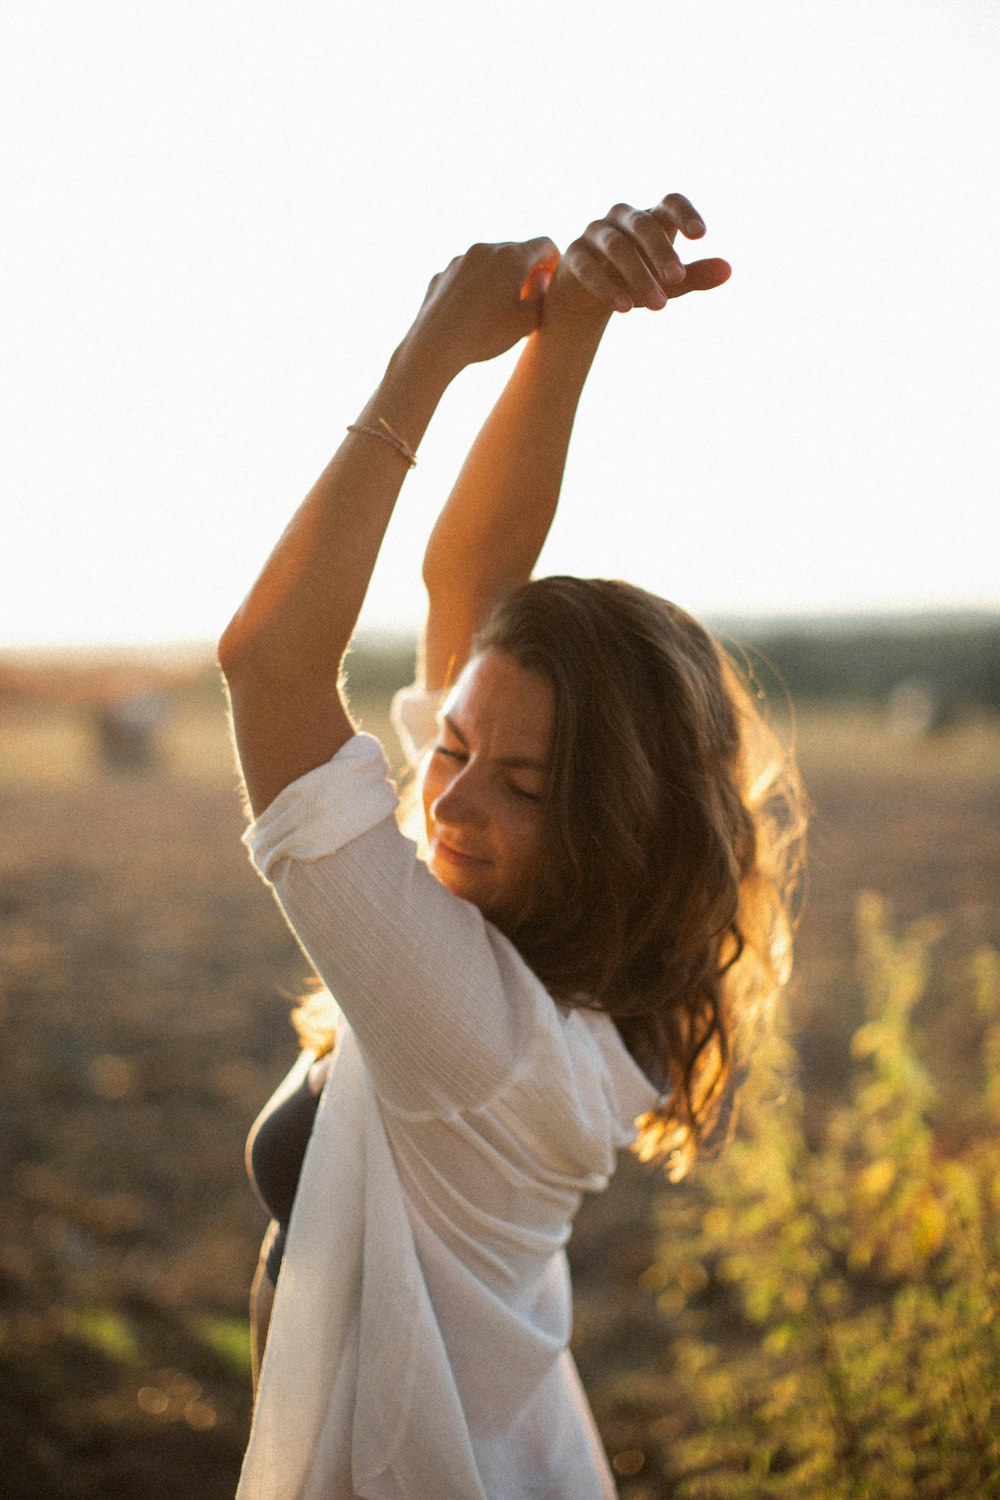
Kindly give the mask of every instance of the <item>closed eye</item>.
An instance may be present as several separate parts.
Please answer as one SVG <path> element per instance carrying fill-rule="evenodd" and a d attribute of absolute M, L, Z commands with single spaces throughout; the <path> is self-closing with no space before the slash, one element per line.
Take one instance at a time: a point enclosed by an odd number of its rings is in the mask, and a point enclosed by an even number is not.
<path fill-rule="evenodd" d="M 433 754 L 445 757 L 461 763 L 468 759 L 467 754 L 464 750 L 452 748 L 439 743 L 434 746 L 433 750 Z"/>

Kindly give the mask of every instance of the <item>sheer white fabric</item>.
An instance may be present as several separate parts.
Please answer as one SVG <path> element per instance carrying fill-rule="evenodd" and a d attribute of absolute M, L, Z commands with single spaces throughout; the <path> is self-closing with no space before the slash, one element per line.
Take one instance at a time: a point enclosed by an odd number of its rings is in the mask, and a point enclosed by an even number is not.
<path fill-rule="evenodd" d="M 362 734 L 349 741 L 332 760 L 286 788 L 244 836 L 258 869 L 271 884 L 307 955 L 341 1007 L 337 1047 L 306 1157 L 288 1235 L 238 1500 L 527 1500 L 605 1500 L 616 1491 L 570 1356 L 571 1295 L 564 1249 L 582 1193 L 606 1187 L 618 1150 L 634 1137 L 634 1118 L 656 1104 L 657 1093 L 626 1052 L 610 1019 L 592 1011 L 559 1009 L 508 941 L 471 906 L 446 892 L 422 865 L 392 817 L 397 801 L 378 742 Z"/>

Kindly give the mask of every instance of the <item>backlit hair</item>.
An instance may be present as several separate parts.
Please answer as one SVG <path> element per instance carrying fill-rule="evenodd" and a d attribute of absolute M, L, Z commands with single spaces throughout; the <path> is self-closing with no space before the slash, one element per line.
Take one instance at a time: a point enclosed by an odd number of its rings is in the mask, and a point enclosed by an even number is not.
<path fill-rule="evenodd" d="M 601 1009 L 613 1017 L 635 1060 L 667 1093 L 667 1104 L 640 1121 L 639 1155 L 663 1160 L 672 1179 L 683 1176 L 700 1146 L 729 1113 L 728 1104 L 755 1030 L 790 977 L 794 905 L 805 829 L 804 799 L 793 760 L 764 721 L 748 683 L 724 651 L 693 618 L 671 603 L 623 582 L 556 577 L 530 583 L 503 599 L 475 641 L 475 652 L 497 649 L 553 682 L 555 722 L 550 780 L 543 808 L 545 863 L 530 905 L 505 930 L 560 1003 Z"/>

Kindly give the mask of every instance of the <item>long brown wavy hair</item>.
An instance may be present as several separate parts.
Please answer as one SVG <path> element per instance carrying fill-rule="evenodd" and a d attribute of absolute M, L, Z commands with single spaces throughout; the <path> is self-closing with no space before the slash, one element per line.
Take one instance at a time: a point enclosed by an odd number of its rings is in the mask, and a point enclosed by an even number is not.
<path fill-rule="evenodd" d="M 642 1118 L 637 1146 L 641 1157 L 663 1159 L 670 1177 L 682 1177 L 699 1148 L 729 1118 L 734 1082 L 748 1058 L 752 1037 L 790 977 L 792 941 L 805 826 L 804 798 L 794 760 L 766 724 L 747 676 L 695 620 L 676 606 L 635 586 L 613 581 L 555 577 L 530 583 L 503 600 L 475 641 L 475 650 L 498 649 L 551 680 L 556 697 L 551 779 L 543 809 L 545 860 L 535 900 L 508 934 L 559 1003 L 603 1009 L 614 1019 L 635 1060 L 668 1095 L 663 1108 Z"/>
<path fill-rule="evenodd" d="M 642 1158 L 662 1160 L 671 1179 L 682 1178 L 702 1144 L 723 1134 L 754 1037 L 790 976 L 795 910 L 804 843 L 805 801 L 794 760 L 765 721 L 749 677 L 694 619 L 672 603 L 623 582 L 556 577 L 531 582 L 502 600 L 474 641 L 474 653 L 497 649 L 554 684 L 555 720 L 550 776 L 543 808 L 545 861 L 528 907 L 504 929 L 559 1004 L 603 1010 L 612 1017 L 635 1060 L 666 1095 L 664 1106 L 640 1119 L 636 1149 Z M 306 998 L 292 1017 L 305 1045 L 321 1053 L 333 1044 L 324 994 Z"/>

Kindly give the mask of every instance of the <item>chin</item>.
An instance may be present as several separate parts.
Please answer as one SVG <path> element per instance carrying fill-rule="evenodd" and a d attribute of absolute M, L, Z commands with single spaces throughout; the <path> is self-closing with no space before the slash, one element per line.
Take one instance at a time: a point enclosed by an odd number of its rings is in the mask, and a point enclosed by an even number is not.
<path fill-rule="evenodd" d="M 503 932 L 508 932 L 511 926 L 510 904 L 496 898 L 495 894 L 483 889 L 473 878 L 463 878 L 461 874 L 449 869 L 440 870 L 431 862 L 429 867 L 437 880 L 454 896 L 468 902 L 479 910 L 483 917 Z"/>
<path fill-rule="evenodd" d="M 444 860 L 436 859 L 432 854 L 427 861 L 428 867 L 439 883 L 456 896 L 469 901 L 482 908 L 483 901 L 489 899 L 481 891 L 477 892 L 477 881 L 471 872 L 459 870 Z"/>

